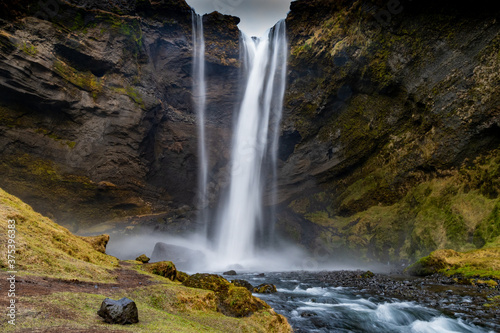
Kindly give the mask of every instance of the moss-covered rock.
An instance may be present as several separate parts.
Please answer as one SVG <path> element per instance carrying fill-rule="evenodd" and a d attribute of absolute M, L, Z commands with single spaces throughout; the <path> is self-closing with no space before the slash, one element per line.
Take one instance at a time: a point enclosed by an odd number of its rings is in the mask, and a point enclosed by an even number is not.
<path fill-rule="evenodd" d="M 230 283 L 225 279 L 219 275 L 202 273 L 198 273 L 191 276 L 183 282 L 184 286 L 214 291 L 217 298 L 218 309 L 226 315 L 234 317 L 245 317 L 264 309 L 270 309 L 269 305 L 252 295 L 250 291 L 245 287 L 240 287 Z"/>
<path fill-rule="evenodd" d="M 270 306 L 263 301 L 253 296 L 246 288 L 242 287 L 231 286 L 228 290 L 219 296 L 219 308 L 221 312 L 229 316 L 236 317 L 246 317 L 258 311 L 265 309 L 270 309 Z"/>
<path fill-rule="evenodd" d="M 143 254 L 141 255 L 135 259 L 135 260 L 145 264 L 146 262 L 147 264 L 150 260 L 151 259 L 144 254 Z"/>
<path fill-rule="evenodd" d="M 277 289 L 275 285 L 266 283 L 265 284 L 261 284 L 253 288 L 253 292 L 256 293 L 267 294 L 276 293 L 277 291 Z"/>
<path fill-rule="evenodd" d="M 231 280 L 231 282 L 234 286 L 239 287 L 243 287 L 252 292 L 254 288 L 248 281 L 240 279 L 234 279 L 236 280 Z"/>
<path fill-rule="evenodd" d="M 190 276 L 190 275 L 184 272 L 178 270 L 177 273 L 176 277 L 177 281 L 181 282 L 181 283 L 187 280 Z"/>
<path fill-rule="evenodd" d="M 213 274 L 201 273 L 191 275 L 187 280 L 186 279 L 183 283 L 184 286 L 195 288 L 210 290 L 216 292 L 216 293 L 225 292 L 229 289 L 230 283 L 224 278 L 218 275 Z"/>
<path fill-rule="evenodd" d="M 372 278 L 374 277 L 374 273 L 370 271 L 365 271 L 367 272 L 363 272 L 360 276 L 361 278 L 366 279 Z"/>
<path fill-rule="evenodd" d="M 143 267 L 144 270 L 153 274 L 159 275 L 167 278 L 173 281 L 176 280 L 177 276 L 177 270 L 175 266 L 172 262 L 168 261 L 161 261 L 163 262 L 159 262 L 148 264 L 144 264 Z"/>

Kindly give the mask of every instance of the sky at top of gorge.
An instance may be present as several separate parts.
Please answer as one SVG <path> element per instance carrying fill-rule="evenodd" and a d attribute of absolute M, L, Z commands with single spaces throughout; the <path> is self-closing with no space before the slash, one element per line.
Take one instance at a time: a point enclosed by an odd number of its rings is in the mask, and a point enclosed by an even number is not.
<path fill-rule="evenodd" d="M 189 5 L 195 9 L 196 13 L 201 14 L 209 13 L 217 11 L 223 14 L 231 15 L 239 17 L 241 21 L 238 26 L 241 31 L 249 36 L 262 37 L 268 29 L 275 25 L 280 19 L 284 19 L 289 11 L 291 0 L 186 0 Z"/>

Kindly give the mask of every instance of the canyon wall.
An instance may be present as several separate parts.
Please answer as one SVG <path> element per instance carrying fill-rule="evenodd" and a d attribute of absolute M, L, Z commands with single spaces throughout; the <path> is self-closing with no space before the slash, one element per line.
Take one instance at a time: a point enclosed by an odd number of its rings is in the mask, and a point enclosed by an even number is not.
<path fill-rule="evenodd" d="M 287 88 L 280 144 L 278 229 L 284 237 L 318 253 L 350 255 L 383 262 L 412 260 L 437 248 L 471 249 L 493 243 L 500 234 L 499 166 L 500 120 L 500 28 L 498 13 L 484 1 L 460 6 L 448 1 L 353 1 L 299 0 L 292 3 L 287 22 L 290 51 Z M 27 0 L 4 2 L 0 24 L 0 186 L 72 230 L 130 216 L 164 213 L 175 218 L 195 209 L 197 149 L 195 114 L 192 104 L 192 66 L 191 10 L 184 1 L 59 1 L 50 6 Z M 214 13 L 204 16 L 208 83 L 207 130 L 209 136 L 212 202 L 226 183 L 231 133 L 240 73 L 238 18 Z"/>

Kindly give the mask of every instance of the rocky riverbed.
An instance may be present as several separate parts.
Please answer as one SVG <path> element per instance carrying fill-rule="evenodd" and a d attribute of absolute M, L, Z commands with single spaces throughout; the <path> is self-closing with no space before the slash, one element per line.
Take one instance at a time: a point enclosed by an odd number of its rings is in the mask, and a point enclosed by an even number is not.
<path fill-rule="evenodd" d="M 387 274 L 372 274 L 362 271 L 332 271 L 334 272 L 306 273 L 310 278 L 316 277 L 321 281 L 333 286 L 351 287 L 358 290 L 362 294 L 368 296 L 379 296 L 407 301 L 413 301 L 421 305 L 433 308 L 451 316 L 463 319 L 474 324 L 492 329 L 496 331 L 500 330 L 500 310 L 498 306 L 500 293 L 500 289 L 498 285 L 500 281 L 496 280 L 466 279 L 462 277 L 448 277 L 440 274 L 436 274 L 422 278 L 406 276 L 398 272 Z"/>

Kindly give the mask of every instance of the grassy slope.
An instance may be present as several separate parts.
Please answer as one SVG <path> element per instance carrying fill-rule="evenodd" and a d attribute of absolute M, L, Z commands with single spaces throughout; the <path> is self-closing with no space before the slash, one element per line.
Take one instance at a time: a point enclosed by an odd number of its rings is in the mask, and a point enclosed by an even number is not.
<path fill-rule="evenodd" d="M 13 196 L 0 189 L 0 227 L 3 235 L 7 228 L 7 221 L 13 218 L 16 222 L 16 259 L 17 269 L 26 275 L 39 275 L 67 279 L 78 279 L 84 281 L 96 280 L 102 282 L 114 282 L 110 271 L 119 264 L 117 259 L 97 251 L 87 242 L 80 237 L 73 235 L 66 229 L 58 225 L 49 219 L 33 211 L 30 206 Z M 7 267 L 7 251 L 2 251 L 0 255 L 1 260 L 0 266 L 3 270 Z M 0 240 L 1 247 L 6 249 L 7 237 L 3 236 Z"/>
<path fill-rule="evenodd" d="M 141 265 L 135 263 L 135 269 L 144 275 L 144 279 L 154 279 L 158 284 L 130 289 L 110 289 L 108 294 L 56 292 L 46 295 L 28 296 L 18 295 L 18 312 L 16 329 L 58 329 L 66 331 L 73 329 L 119 330 L 129 332 L 290 332 L 290 327 L 284 318 L 278 315 L 272 310 L 262 310 L 249 317 L 239 319 L 225 316 L 217 311 L 215 294 L 210 291 L 185 287 L 176 282 L 142 271 Z M 29 280 L 32 275 L 68 280 L 75 279 L 101 283 L 114 281 L 114 269 L 120 267 L 117 259 L 94 250 L 90 243 L 75 235 L 34 211 L 20 200 L 0 189 L 0 225 L 1 231 L 0 246 L 6 249 L 7 237 L 3 231 L 7 229 L 7 221 L 14 218 L 17 223 L 17 250 L 16 263 L 19 274 Z M 115 299 L 129 297 L 138 305 L 140 322 L 135 325 L 119 327 L 106 324 L 95 314 L 105 296 Z M 13 328 L 4 321 L 0 321 L 0 332 L 11 332 Z M 0 264 L 3 271 L 7 271 L 6 251 L 2 251 Z"/>
<path fill-rule="evenodd" d="M 487 278 L 500 279 L 500 237 L 497 237 L 495 241 L 480 249 L 463 252 L 458 252 L 451 250 L 440 250 L 432 252 L 429 256 L 423 257 L 407 269 L 408 272 L 415 275 L 426 275 L 438 272 L 449 276 L 458 275 L 468 278 Z"/>

